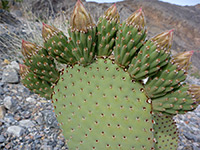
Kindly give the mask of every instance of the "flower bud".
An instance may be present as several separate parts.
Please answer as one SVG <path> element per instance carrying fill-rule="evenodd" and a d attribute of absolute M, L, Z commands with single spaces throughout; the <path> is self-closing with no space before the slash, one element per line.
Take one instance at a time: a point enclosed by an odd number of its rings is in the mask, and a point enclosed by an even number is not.
<path fill-rule="evenodd" d="M 156 44 L 159 49 L 162 49 L 166 51 L 171 48 L 172 44 L 173 36 L 173 31 L 175 30 L 171 29 L 173 30 L 166 31 L 161 33 L 150 39 L 152 41 Z"/>
<path fill-rule="evenodd" d="M 22 40 L 22 53 L 25 58 L 30 58 L 30 57 L 38 52 L 38 46 L 36 44 L 26 41 Z"/>
<path fill-rule="evenodd" d="M 182 69 L 186 71 L 188 70 L 191 63 L 190 61 L 192 56 L 194 52 L 195 51 L 186 51 L 188 52 L 183 52 L 178 54 L 174 56 L 173 57 L 174 60 L 177 65 L 178 65 L 179 69 Z"/>
<path fill-rule="evenodd" d="M 19 72 L 21 77 L 23 78 L 28 72 L 28 67 L 27 66 L 23 64 L 19 64 Z"/>
<path fill-rule="evenodd" d="M 83 30 L 81 31 L 87 32 L 87 28 L 91 26 L 94 26 L 94 22 L 91 16 L 86 10 L 84 6 L 80 0 L 78 0 L 74 8 L 73 13 L 71 16 L 70 22 L 70 26 L 74 29 Z"/>
<path fill-rule="evenodd" d="M 140 8 L 140 9 L 134 12 L 131 16 L 127 18 L 126 22 L 129 24 L 134 25 L 140 30 L 144 29 L 146 25 L 146 22 L 144 14 L 142 10 L 142 8 Z"/>
<path fill-rule="evenodd" d="M 48 25 L 44 23 L 41 24 L 43 24 L 42 31 L 42 36 L 45 41 L 46 41 L 51 37 L 57 33 L 59 32 L 59 30 L 53 26 Z"/>
<path fill-rule="evenodd" d="M 106 19 L 111 20 L 113 19 L 117 21 L 118 22 L 120 17 L 118 12 L 117 9 L 116 4 L 113 4 L 112 6 L 107 9 L 108 10 L 104 12 L 104 14 L 106 18 Z"/>
<path fill-rule="evenodd" d="M 189 90 L 188 90 L 194 99 L 196 99 L 196 102 L 199 103 L 200 103 L 200 86 L 198 85 L 190 85 Z"/>

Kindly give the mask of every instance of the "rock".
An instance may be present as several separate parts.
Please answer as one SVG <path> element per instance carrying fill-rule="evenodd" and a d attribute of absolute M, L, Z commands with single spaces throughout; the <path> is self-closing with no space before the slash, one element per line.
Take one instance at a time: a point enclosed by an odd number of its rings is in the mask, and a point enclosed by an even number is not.
<path fill-rule="evenodd" d="M 200 143 L 200 135 L 198 134 L 199 135 L 195 135 L 194 140 L 196 142 Z"/>
<path fill-rule="evenodd" d="M 5 116 L 4 119 L 7 123 L 11 123 L 10 124 L 15 122 L 15 121 L 14 117 L 10 114 L 9 114 Z"/>
<path fill-rule="evenodd" d="M 6 140 L 5 139 L 3 135 L 0 135 L 0 143 L 2 143 Z"/>
<path fill-rule="evenodd" d="M 8 96 L 7 95 L 4 99 L 4 104 L 5 108 L 7 108 L 9 110 L 13 108 L 14 106 L 14 102 L 12 97 Z"/>
<path fill-rule="evenodd" d="M 22 127 L 18 126 L 10 126 L 9 128 L 8 126 L 7 132 L 13 134 L 18 137 L 19 137 L 24 133 L 24 129 Z"/>
<path fill-rule="evenodd" d="M 193 146 L 193 150 L 199 150 L 200 148 L 200 147 L 198 147 L 194 145 Z"/>
<path fill-rule="evenodd" d="M 43 112 L 42 110 L 43 118 L 43 119 L 47 126 L 50 127 L 58 128 L 58 123 L 56 118 L 55 115 L 52 110 L 44 110 Z"/>
<path fill-rule="evenodd" d="M 19 125 L 27 128 L 30 128 L 34 126 L 34 124 L 31 120 L 27 119 L 25 120 L 23 120 L 19 121 Z"/>
<path fill-rule="evenodd" d="M 33 97 L 30 97 L 26 98 L 26 101 L 32 103 L 36 103 L 36 99 L 32 98 Z"/>
<path fill-rule="evenodd" d="M 0 119 L 3 119 L 5 115 L 6 111 L 5 107 L 2 105 L 0 105 Z"/>
<path fill-rule="evenodd" d="M 2 82 L 11 83 L 18 83 L 19 82 L 19 78 L 18 74 L 16 70 L 12 68 L 6 68 L 3 70 L 2 81 Z"/>
<path fill-rule="evenodd" d="M 36 116 L 34 120 L 35 120 L 38 125 L 42 125 L 44 123 L 43 118 L 42 116 Z"/>
<path fill-rule="evenodd" d="M 20 24 L 20 21 L 13 16 L 12 15 L 12 14 L 5 10 L 1 9 L 0 10 L 0 19 L 1 17 L 0 23 L 7 24 L 14 26 L 18 27 L 16 26 Z"/>
<path fill-rule="evenodd" d="M 53 147 L 49 145 L 42 145 L 41 150 L 53 150 Z"/>
<path fill-rule="evenodd" d="M 6 67 L 7 69 L 11 68 L 17 70 L 15 71 L 19 71 L 19 65 L 16 61 L 12 61 L 9 66 L 8 64 Z"/>

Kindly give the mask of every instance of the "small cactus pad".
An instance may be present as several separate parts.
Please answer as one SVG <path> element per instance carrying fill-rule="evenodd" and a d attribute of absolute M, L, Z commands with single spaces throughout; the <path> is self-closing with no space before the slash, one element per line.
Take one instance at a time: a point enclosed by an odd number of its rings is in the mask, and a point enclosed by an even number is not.
<path fill-rule="evenodd" d="M 146 35 L 146 24 L 143 11 L 141 10 L 143 9 L 140 9 L 135 12 L 125 21 L 121 24 L 119 26 L 118 31 L 116 37 L 116 44 L 114 50 L 115 60 L 117 64 L 123 67 L 124 67 L 128 66 L 137 50 L 143 45 Z"/>
<path fill-rule="evenodd" d="M 58 79 L 59 77 L 59 73 L 54 62 L 53 58 L 48 55 L 47 50 L 42 47 L 36 45 L 36 44 L 29 42 L 23 40 L 22 43 L 22 52 L 25 58 L 28 58 L 24 60 L 24 64 L 30 68 L 29 70 L 31 70 L 37 77 L 41 78 L 41 79 L 46 81 L 55 83 Z"/>
<path fill-rule="evenodd" d="M 170 30 L 157 35 L 157 36 L 154 37 L 145 42 L 145 43 L 141 48 L 137 55 L 132 60 L 128 71 L 132 77 L 138 80 L 140 79 L 144 79 L 147 75 L 151 76 L 153 74 L 157 71 L 162 67 L 168 63 L 168 60 L 170 56 L 170 53 L 169 48 L 171 47 L 172 37 L 172 30 Z"/>
<path fill-rule="evenodd" d="M 48 99 L 50 99 L 50 98 L 52 91 L 51 87 L 51 83 L 48 82 L 44 80 L 41 80 L 39 77 L 29 70 L 28 71 L 28 67 L 24 65 L 20 65 L 20 74 L 22 79 L 21 81 L 24 85 L 25 86 L 35 93 L 40 95 L 40 96 L 44 97 Z"/>
<path fill-rule="evenodd" d="M 115 38 L 118 27 L 119 19 L 119 13 L 117 11 L 116 4 L 114 4 L 105 12 L 103 16 L 100 17 L 97 26 L 97 34 L 98 38 L 97 43 L 97 47 L 98 51 L 97 52 L 97 56 L 108 56 L 112 53 L 115 41 Z"/>
<path fill-rule="evenodd" d="M 72 42 L 75 47 L 72 50 L 72 52 L 75 57 L 79 62 L 85 66 L 91 63 L 92 62 L 95 55 L 96 41 L 96 26 L 94 23 L 93 19 L 90 14 L 91 13 L 88 13 L 81 1 L 78 0 L 74 8 L 73 12 L 71 16 L 70 23 L 70 27 L 68 31 L 69 35 L 72 39 Z"/>
<path fill-rule="evenodd" d="M 197 106 L 196 101 L 197 103 L 197 99 L 196 99 L 192 97 L 192 93 L 189 90 L 189 86 L 185 84 L 179 88 L 174 91 L 171 92 L 162 97 L 157 98 L 153 99 L 152 100 L 153 110 L 159 112 L 165 113 L 169 115 L 170 114 L 183 114 L 190 110 L 194 110 Z"/>
<path fill-rule="evenodd" d="M 155 136 L 156 140 L 155 149 L 158 150 L 177 150 L 178 144 L 178 131 L 176 125 L 176 124 L 173 119 L 173 116 L 160 114 L 155 113 L 153 116 L 155 122 L 154 127 Z"/>
<path fill-rule="evenodd" d="M 157 97 L 164 96 L 166 93 L 171 91 L 181 86 L 181 83 L 185 80 L 187 76 L 187 72 L 190 64 L 191 64 L 190 60 L 192 56 L 193 52 L 194 51 L 189 51 L 187 52 L 179 53 L 170 59 L 170 60 L 167 65 L 162 68 L 162 69 L 149 79 L 146 85 L 146 90 L 148 94 L 151 98 L 155 98 Z"/>
<path fill-rule="evenodd" d="M 73 56 L 72 51 L 73 48 L 75 48 L 70 37 L 69 40 L 64 34 L 63 32 L 58 30 L 58 29 L 53 26 L 48 25 L 43 23 L 42 35 L 44 40 L 44 47 L 48 50 L 48 54 L 56 59 L 58 62 L 66 64 L 73 64 L 77 62 L 77 59 Z"/>
<path fill-rule="evenodd" d="M 148 94 L 151 98 L 156 98 L 162 96 L 164 96 L 166 93 L 171 91 L 181 86 L 181 82 L 183 82 L 186 78 L 186 72 L 183 70 L 181 70 L 179 69 L 177 64 L 173 64 L 175 63 L 172 60 L 164 67 L 156 74 L 149 79 L 146 85 L 146 90 Z"/>
<path fill-rule="evenodd" d="M 68 142 L 69 149 L 114 149 L 131 149 L 140 150 L 153 148 L 153 125 L 151 116 L 151 101 L 147 98 L 142 85 L 138 82 L 136 82 L 130 78 L 129 74 L 125 72 L 110 60 L 108 59 L 98 59 L 97 61 L 89 66 L 84 67 L 77 65 L 70 67 L 70 66 L 63 70 L 60 79 L 54 89 L 53 95 L 52 97 L 56 115 L 64 135 Z"/>

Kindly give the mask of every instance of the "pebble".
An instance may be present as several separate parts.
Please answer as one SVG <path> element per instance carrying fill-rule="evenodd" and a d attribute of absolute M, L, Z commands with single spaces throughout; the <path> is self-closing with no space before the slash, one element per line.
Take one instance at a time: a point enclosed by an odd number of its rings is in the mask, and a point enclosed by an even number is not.
<path fill-rule="evenodd" d="M 0 143 L 2 143 L 6 140 L 5 139 L 3 135 L 0 135 Z"/>
<path fill-rule="evenodd" d="M 34 124 L 31 120 L 27 119 L 25 120 L 23 120 L 19 121 L 19 125 L 27 128 L 31 128 L 35 125 Z"/>
<path fill-rule="evenodd" d="M 41 149 L 44 150 L 53 150 L 52 146 L 48 145 L 42 145 Z"/>
<path fill-rule="evenodd" d="M 35 120 L 38 125 L 42 125 L 44 123 L 43 118 L 44 117 L 39 116 L 35 116 L 34 120 Z"/>
<path fill-rule="evenodd" d="M 32 103 L 36 103 L 36 100 L 34 98 L 30 97 L 26 98 L 26 101 Z"/>
<path fill-rule="evenodd" d="M 19 82 L 19 78 L 18 74 L 16 70 L 12 68 L 6 68 L 3 70 L 2 81 L 2 82 L 6 83 L 4 82 L 9 83 L 18 83 Z"/>
<path fill-rule="evenodd" d="M 18 137 L 19 137 L 24 133 L 24 129 L 22 127 L 18 126 L 10 126 L 9 128 L 8 126 L 7 132 L 13 134 Z"/>
<path fill-rule="evenodd" d="M 14 107 L 14 101 L 12 97 L 10 96 L 6 96 L 4 99 L 4 104 L 5 108 L 7 108 L 9 110 Z"/>
<path fill-rule="evenodd" d="M 0 105 L 0 119 L 3 119 L 5 115 L 6 111 L 5 107 L 2 105 Z"/>
<path fill-rule="evenodd" d="M 7 123 L 11 124 L 15 122 L 15 120 L 12 114 L 6 114 L 6 117 L 5 115 L 4 119 Z"/>
<path fill-rule="evenodd" d="M 15 61 L 13 61 L 9 64 L 11 65 L 7 65 L 11 67 L 9 68 L 12 68 L 16 70 L 17 71 L 19 71 L 20 67 L 19 69 L 19 64 Z"/>

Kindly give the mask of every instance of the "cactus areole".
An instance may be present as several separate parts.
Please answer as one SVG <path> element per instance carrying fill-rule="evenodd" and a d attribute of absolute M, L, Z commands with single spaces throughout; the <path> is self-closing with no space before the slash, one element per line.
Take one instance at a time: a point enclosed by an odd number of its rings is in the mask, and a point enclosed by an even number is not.
<path fill-rule="evenodd" d="M 70 150 L 80 149 L 81 150 L 100 150 L 109 149 L 114 150 L 118 149 L 127 150 L 176 150 L 178 143 L 178 132 L 174 121 L 173 116 L 177 114 L 183 114 L 196 108 L 200 100 L 200 87 L 197 85 L 189 85 L 183 82 L 186 78 L 193 50 L 172 56 L 170 50 L 172 44 L 173 30 L 163 32 L 149 39 L 145 38 L 147 34 L 145 17 L 141 8 L 135 12 L 122 23 L 119 22 L 119 14 L 115 4 L 110 7 L 99 19 L 97 24 L 94 23 L 92 16 L 88 13 L 80 0 L 78 0 L 75 7 L 70 21 L 69 36 L 67 37 L 64 33 L 53 26 L 43 24 L 42 35 L 44 39 L 44 46 L 38 46 L 32 42 L 22 41 L 22 53 L 24 56 L 24 64 L 20 64 L 20 72 L 22 79 L 22 83 L 32 91 L 42 96 L 52 100 L 56 116 Z M 61 63 L 66 65 L 62 70 L 58 69 L 56 63 Z"/>

